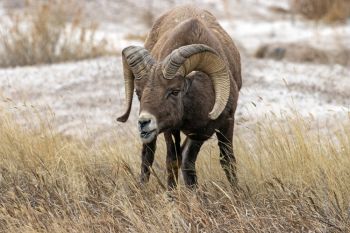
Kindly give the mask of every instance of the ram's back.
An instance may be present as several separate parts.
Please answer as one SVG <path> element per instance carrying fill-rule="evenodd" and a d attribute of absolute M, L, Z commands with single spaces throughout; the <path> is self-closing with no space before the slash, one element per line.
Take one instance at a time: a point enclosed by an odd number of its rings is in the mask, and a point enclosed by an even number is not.
<path fill-rule="evenodd" d="M 238 87 L 240 90 L 242 84 L 241 77 L 241 70 L 240 55 L 232 39 L 220 25 L 215 17 L 211 13 L 206 10 L 200 9 L 190 5 L 177 7 L 165 13 L 156 20 L 149 33 L 145 43 L 145 48 L 150 51 L 153 56 L 158 60 L 162 59 L 174 49 L 187 44 L 204 43 L 214 48 L 228 64 L 229 68 Z M 200 31 L 197 32 L 194 28 L 189 28 L 187 32 L 183 30 L 179 31 L 180 37 L 179 39 L 173 40 L 174 34 L 180 28 L 186 28 L 182 25 L 192 22 L 199 22 L 204 27 L 206 32 Z M 190 34 L 193 35 L 190 41 L 184 42 L 181 37 L 185 37 Z M 171 41 L 171 45 L 169 45 L 169 41 Z"/>

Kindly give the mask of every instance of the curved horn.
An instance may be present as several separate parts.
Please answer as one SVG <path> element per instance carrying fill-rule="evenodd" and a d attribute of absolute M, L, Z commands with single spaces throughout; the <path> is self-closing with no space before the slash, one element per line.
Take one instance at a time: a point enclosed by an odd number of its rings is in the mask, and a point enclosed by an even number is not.
<path fill-rule="evenodd" d="M 125 86 L 125 90 L 126 104 L 127 102 L 125 113 L 121 116 L 117 118 L 117 121 L 126 122 L 129 116 L 131 110 L 134 88 L 134 79 L 140 79 L 144 77 L 148 73 L 155 62 L 151 55 L 145 48 L 137 46 L 130 46 L 122 50 L 122 57 L 124 77 Z"/>
<path fill-rule="evenodd" d="M 224 109 L 228 100 L 230 92 L 230 82 L 229 73 L 226 64 L 212 48 L 202 44 L 193 44 L 189 45 L 183 46 L 175 50 L 165 58 L 163 66 L 163 74 L 165 79 L 173 79 L 178 72 L 181 76 L 185 76 L 193 71 L 201 71 L 207 74 L 211 79 L 213 83 L 215 92 L 215 103 L 212 110 L 209 114 L 209 118 L 213 120 L 217 119 Z"/>

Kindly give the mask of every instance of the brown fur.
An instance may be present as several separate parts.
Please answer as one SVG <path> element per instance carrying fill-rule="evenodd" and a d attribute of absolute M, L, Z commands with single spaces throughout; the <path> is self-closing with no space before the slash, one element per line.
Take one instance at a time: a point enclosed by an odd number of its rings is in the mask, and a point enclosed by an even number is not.
<path fill-rule="evenodd" d="M 167 146 L 167 156 L 168 188 L 176 187 L 178 170 L 181 165 L 186 186 L 192 187 L 197 184 L 197 179 L 195 169 L 195 160 L 202 144 L 216 132 L 219 142 L 221 163 L 231 184 L 236 184 L 235 161 L 232 148 L 232 139 L 234 123 L 234 114 L 237 106 L 238 94 L 242 84 L 241 73 L 240 55 L 235 45 L 229 36 L 218 23 L 213 15 L 207 11 L 188 6 L 175 8 L 161 16 L 154 24 L 145 42 L 145 47 L 159 63 L 175 49 L 185 45 L 194 44 L 205 44 L 216 50 L 220 57 L 225 61 L 230 72 L 230 81 L 231 87 L 229 100 L 224 111 L 216 120 L 211 120 L 207 117 L 215 102 L 215 94 L 213 85 L 209 77 L 201 72 L 193 72 L 185 77 L 178 77 L 171 80 L 164 79 L 160 67 L 153 69 L 151 73 L 141 80 L 135 80 L 135 88 L 140 101 L 140 111 L 146 111 L 156 116 L 160 133 L 164 133 Z M 143 145 L 141 176 L 143 183 L 149 180 L 150 170 L 154 157 L 156 138 L 152 142 Z M 180 149 L 180 130 L 188 137 Z M 172 94 L 179 89 L 178 95 Z"/>

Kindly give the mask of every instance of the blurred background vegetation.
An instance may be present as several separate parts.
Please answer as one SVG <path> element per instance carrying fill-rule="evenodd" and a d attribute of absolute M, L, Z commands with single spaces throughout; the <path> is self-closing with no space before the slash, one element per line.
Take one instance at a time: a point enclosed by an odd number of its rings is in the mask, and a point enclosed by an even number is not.
<path fill-rule="evenodd" d="M 0 31 L 0 66 L 5 67 L 52 63 L 93 58 L 103 56 L 118 54 L 118 50 L 114 45 L 114 41 L 98 33 L 101 22 L 106 22 L 118 24 L 142 24 L 149 29 L 154 20 L 162 11 L 185 1 L 176 0 L 156 1 L 143 1 L 137 2 L 129 0 L 122 0 L 114 1 L 110 0 L 92 1 L 85 0 L 81 1 L 73 0 L 2 0 L 8 18 L 1 23 L 4 25 Z M 288 8 L 278 7 L 272 7 L 270 11 L 288 15 L 294 21 L 296 16 L 301 16 L 305 19 L 325 23 L 345 23 L 350 15 L 350 0 L 288 0 Z M 218 17 L 230 17 L 235 10 L 232 4 L 240 0 L 220 0 L 223 11 Z M 134 33 L 129 33 L 126 37 L 131 40 L 144 40 L 147 33 L 137 33 L 136 29 Z M 257 52 L 257 57 L 267 56 L 265 47 Z M 206 5 L 211 6 L 210 0 Z M 194 1 L 196 5 L 201 1 Z"/>

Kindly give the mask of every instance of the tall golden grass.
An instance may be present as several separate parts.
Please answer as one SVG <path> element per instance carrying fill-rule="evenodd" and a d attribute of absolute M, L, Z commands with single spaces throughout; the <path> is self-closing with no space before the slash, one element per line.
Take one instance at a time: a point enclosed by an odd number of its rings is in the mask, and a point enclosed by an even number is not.
<path fill-rule="evenodd" d="M 90 142 L 74 139 L 69 139 L 54 131 L 44 116 L 31 119 L 29 125 L 35 124 L 39 127 L 22 128 L 8 113 L 0 112 L 0 232 L 349 232 L 350 228 L 349 208 L 350 194 L 350 120 L 339 124 L 340 131 L 333 133 L 322 130 L 310 130 L 311 121 L 297 116 L 286 117 L 283 124 L 274 119 L 269 123 L 258 123 L 246 139 L 238 136 L 234 143 L 238 162 L 239 190 L 231 189 L 228 184 L 218 162 L 218 152 L 215 139 L 206 144 L 200 153 L 197 166 L 200 185 L 196 191 L 186 190 L 181 183 L 177 190 L 168 193 L 161 187 L 165 183 L 164 154 L 163 145 L 159 145 L 151 181 L 147 186 L 138 185 L 139 161 L 139 142 L 135 139 L 117 133 L 115 142 L 108 141 L 92 147 Z"/>
<path fill-rule="evenodd" d="M 294 12 L 298 13 L 309 19 L 318 20 L 323 20 L 327 22 L 343 22 L 350 17 L 350 0 L 291 0 L 291 6 Z"/>
<path fill-rule="evenodd" d="M 92 22 L 88 23 L 84 22 L 83 12 L 83 8 L 71 1 L 61 0 L 51 0 L 47 1 L 31 1 L 24 7 L 14 13 L 8 13 L 11 20 L 11 24 L 0 31 L 0 67 L 21 66 L 48 63 L 54 63 L 75 60 L 87 59 L 116 53 L 106 39 L 97 39 L 97 34 L 98 24 Z"/>

